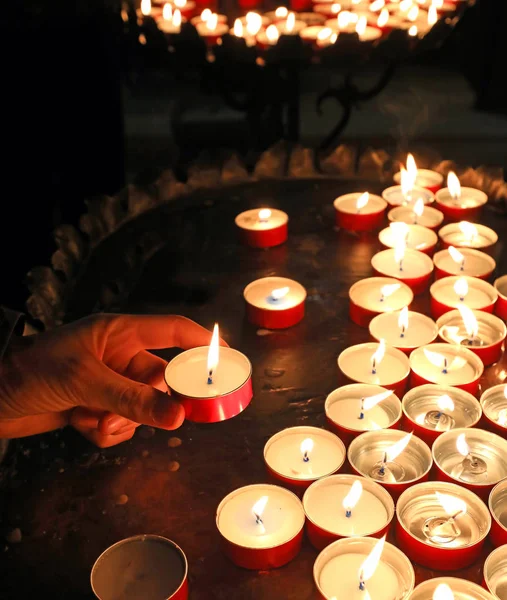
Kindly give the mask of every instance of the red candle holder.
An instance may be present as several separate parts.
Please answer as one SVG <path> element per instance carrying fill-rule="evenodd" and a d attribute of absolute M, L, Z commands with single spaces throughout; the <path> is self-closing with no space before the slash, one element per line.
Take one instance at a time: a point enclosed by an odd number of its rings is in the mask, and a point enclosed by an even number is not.
<path fill-rule="evenodd" d="M 483 420 L 484 428 L 489 430 L 503 437 L 507 437 L 507 385 L 501 384 L 488 389 L 481 395 L 480 402 L 483 413 Z"/>
<path fill-rule="evenodd" d="M 488 501 L 489 509 L 492 516 L 492 524 L 490 536 L 491 541 L 495 547 L 499 547 L 507 543 L 507 480 L 503 480 L 496 485 L 491 492 Z"/>
<path fill-rule="evenodd" d="M 507 322 L 507 274 L 496 279 L 494 283 L 494 287 L 498 294 L 498 299 L 496 304 L 495 313 L 497 316 Z"/>
<path fill-rule="evenodd" d="M 463 187 L 461 190 L 461 195 L 458 199 L 454 199 L 448 188 L 444 188 L 438 191 L 435 196 L 437 207 L 444 213 L 445 217 L 448 221 L 471 221 L 478 220 L 481 214 L 483 206 L 487 203 L 488 197 L 484 192 L 473 188 Z"/>
<path fill-rule="evenodd" d="M 388 533 L 395 511 L 394 503 L 389 493 L 381 486 L 372 480 L 357 476 L 344 474 L 333 476 L 318 480 L 307 489 L 303 498 L 303 506 L 306 516 L 306 533 L 311 544 L 320 551 L 333 542 L 346 537 L 369 537 L 380 538 Z M 354 506 L 350 508 L 350 516 L 347 516 L 347 511 L 343 506 L 343 502 L 356 482 L 361 483 L 361 493 Z"/>
<path fill-rule="evenodd" d="M 387 490 L 396 501 L 403 492 L 415 484 L 428 480 L 433 461 L 431 451 L 423 441 L 415 436 L 393 429 L 365 432 L 352 441 L 348 449 L 348 459 L 354 473 L 373 479 Z M 408 445 L 399 452 L 399 447 L 403 448 L 404 443 Z M 388 462 L 384 463 L 386 457 Z"/>
<path fill-rule="evenodd" d="M 311 0 L 291 0 L 290 5 L 292 10 L 297 12 L 308 11 L 306 10 L 311 10 L 313 5 Z"/>
<path fill-rule="evenodd" d="M 466 568 L 478 560 L 491 526 L 491 519 L 487 507 L 475 494 L 455 484 L 438 482 L 428 482 L 412 486 L 401 495 L 397 503 L 396 538 L 398 547 L 413 561 L 427 568 L 442 571 L 451 571 Z"/>
<path fill-rule="evenodd" d="M 507 545 L 495 550 L 489 555 L 485 562 L 483 570 L 485 587 L 488 589 L 495 598 L 500 598 L 505 585 L 505 566 L 507 563 Z"/>
<path fill-rule="evenodd" d="M 406 312 L 407 324 L 403 329 L 399 326 L 403 316 L 402 310 L 378 315 L 370 322 L 369 329 L 371 337 L 377 341 L 384 339 L 387 344 L 396 348 L 409 355 L 415 348 L 432 343 L 436 338 L 438 334 L 438 329 L 436 324 L 432 319 L 421 313 L 410 311 Z"/>
<path fill-rule="evenodd" d="M 438 480 L 456 483 L 478 495 L 484 502 L 488 501 L 489 494 L 498 482 L 507 477 L 507 441 L 495 434 L 481 429 L 473 428 L 469 429 L 455 429 L 444 433 L 434 442 L 432 450 Z"/>
<path fill-rule="evenodd" d="M 284 329 L 294 326 L 303 319 L 305 312 L 306 290 L 302 285 L 295 281 L 280 277 L 267 277 L 252 282 L 244 289 L 244 297 L 246 305 L 246 315 L 249 322 L 258 327 L 269 329 Z"/>
<path fill-rule="evenodd" d="M 105 550 L 99 557 L 92 568 L 91 577 L 91 583 L 92 591 L 99 600 L 111 600 L 123 596 L 122 591 L 129 588 L 131 595 L 134 589 L 139 598 L 157 597 L 169 600 L 188 600 L 188 562 L 182 549 L 171 540 L 157 535 L 137 535 L 117 542 Z"/>
<path fill-rule="evenodd" d="M 371 194 L 352 193 L 337 197 L 334 202 L 336 225 L 340 228 L 345 230 L 359 232 L 376 230 L 380 228 L 384 221 L 387 202 L 379 196 Z M 364 206 L 360 207 L 362 202 L 367 202 Z"/>
<path fill-rule="evenodd" d="M 256 248 L 267 248 L 277 246 L 286 242 L 288 235 L 288 215 L 282 211 L 271 209 L 254 209 L 242 213 L 236 217 L 235 221 L 240 233 L 240 238 L 244 245 Z"/>
<path fill-rule="evenodd" d="M 425 254 L 416 250 L 405 249 L 403 261 L 404 266 L 400 268 L 399 264 L 396 260 L 396 252 L 393 248 L 379 252 L 372 257 L 371 264 L 375 275 L 380 276 L 392 277 L 401 281 L 410 287 L 415 295 L 422 294 L 429 286 L 433 271 L 433 264 L 431 258 Z"/>
<path fill-rule="evenodd" d="M 432 316 L 437 319 L 446 313 L 452 310 L 457 309 L 460 304 L 464 304 L 470 308 L 488 313 L 493 313 L 498 297 L 497 292 L 493 286 L 484 280 L 473 277 L 463 276 L 452 276 L 439 279 L 432 284 L 430 288 L 430 304 Z"/>
<path fill-rule="evenodd" d="M 467 276 L 476 277 L 487 281 L 491 276 L 496 267 L 496 261 L 490 256 L 482 251 L 466 248 L 460 248 L 459 253 L 464 257 L 464 262 L 456 262 L 451 256 L 448 249 L 439 251 L 435 253 L 433 259 L 435 267 L 435 279 L 439 279 L 447 276 Z"/>
<path fill-rule="evenodd" d="M 351 286 L 349 293 L 349 316 L 353 322 L 362 327 L 368 327 L 372 319 L 377 315 L 398 310 L 410 305 L 413 301 L 414 295 L 411 289 L 405 284 L 393 278 L 379 277 L 373 277 L 360 280 Z"/>
<path fill-rule="evenodd" d="M 256 9 L 260 7 L 262 3 L 258 0 L 238 0 L 238 4 L 241 9 L 246 10 L 251 10 Z"/>

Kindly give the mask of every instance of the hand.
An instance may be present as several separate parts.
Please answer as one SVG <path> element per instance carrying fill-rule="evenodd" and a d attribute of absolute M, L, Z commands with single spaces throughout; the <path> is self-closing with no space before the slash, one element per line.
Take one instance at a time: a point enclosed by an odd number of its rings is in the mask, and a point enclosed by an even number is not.
<path fill-rule="evenodd" d="M 181 405 L 165 393 L 164 374 L 166 362 L 146 350 L 176 347 L 186 349 L 210 344 L 211 333 L 192 321 L 178 316 L 95 315 L 43 334 L 18 338 L 11 344 L 0 368 L 0 438 L 14 438 L 44 432 L 71 424 L 89 439 L 101 447 L 107 447 L 131 438 L 140 423 L 170 430 L 179 427 L 184 419 L 184 411 Z"/>

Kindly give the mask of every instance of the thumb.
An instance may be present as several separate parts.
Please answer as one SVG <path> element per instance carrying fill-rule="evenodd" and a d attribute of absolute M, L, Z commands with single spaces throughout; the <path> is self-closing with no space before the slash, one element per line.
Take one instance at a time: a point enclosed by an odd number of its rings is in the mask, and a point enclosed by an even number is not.
<path fill-rule="evenodd" d="M 176 429 L 182 425 L 185 415 L 182 405 L 166 394 L 148 385 L 133 381 L 113 371 L 101 363 L 97 380 L 101 382 L 99 396 L 89 400 L 97 408 L 102 408 L 136 422 L 168 430 Z"/>

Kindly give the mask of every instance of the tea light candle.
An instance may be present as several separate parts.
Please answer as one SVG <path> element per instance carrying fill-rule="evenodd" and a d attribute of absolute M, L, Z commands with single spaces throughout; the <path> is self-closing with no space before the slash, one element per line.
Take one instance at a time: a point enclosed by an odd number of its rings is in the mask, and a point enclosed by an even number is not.
<path fill-rule="evenodd" d="M 483 412 L 486 428 L 490 429 L 504 438 L 507 434 L 507 384 L 500 384 L 487 389 L 481 396 L 480 402 Z"/>
<path fill-rule="evenodd" d="M 434 318 L 438 318 L 449 311 L 455 309 L 464 304 L 472 309 L 492 313 L 497 302 L 498 294 L 494 287 L 485 281 L 474 277 L 464 276 L 453 276 L 441 278 L 434 282 L 430 288 L 431 306 L 431 312 Z"/>
<path fill-rule="evenodd" d="M 352 346 L 342 351 L 337 360 L 339 369 L 346 378 L 354 382 L 378 385 L 394 391 L 399 397 L 403 395 L 410 369 L 409 359 L 404 353 L 394 347 L 386 347 L 385 342 L 376 343 L 365 343 Z"/>
<path fill-rule="evenodd" d="M 329 545 L 319 554 L 314 565 L 313 576 L 321 600 L 333 600 L 339 598 L 347 598 L 347 600 L 362 600 L 367 597 L 377 600 L 407 599 L 414 587 L 415 577 L 413 568 L 407 557 L 394 546 L 384 541 L 384 538 L 359 537 L 341 539 Z"/>
<path fill-rule="evenodd" d="M 204 38 L 207 44 L 210 45 L 216 44 L 222 36 L 228 33 L 229 29 L 228 24 L 219 22 L 217 16 L 214 12 L 206 22 L 201 22 L 196 25 L 196 29 L 199 35 Z"/>
<path fill-rule="evenodd" d="M 433 459 L 437 468 L 437 479 L 458 483 L 474 492 L 486 502 L 490 492 L 497 483 L 507 477 L 507 441 L 495 434 L 479 429 L 456 429 L 443 433 L 433 444 Z"/>
<path fill-rule="evenodd" d="M 277 486 L 265 484 L 256 484 L 237 489 L 224 498 L 218 507 L 216 519 L 217 527 L 222 539 L 222 547 L 227 557 L 236 565 L 250 570 L 266 570 L 283 566 L 296 557 L 301 548 L 305 518 L 301 502 L 292 492 Z"/>
<path fill-rule="evenodd" d="M 397 348 L 408 354 L 413 350 L 418 347 L 432 343 L 436 338 L 438 334 L 438 328 L 436 323 L 432 319 L 421 313 L 410 311 L 406 307 L 400 311 L 381 314 L 372 319 L 369 326 L 370 335 L 377 341 L 384 339 L 387 345 Z"/>
<path fill-rule="evenodd" d="M 491 276 L 496 266 L 495 260 L 490 256 L 481 251 L 467 248 L 462 248 L 458 250 L 452 246 L 447 249 L 436 252 L 433 258 L 435 269 L 435 278 L 438 279 L 445 276 L 462 275 L 466 275 L 486 280 Z"/>
<path fill-rule="evenodd" d="M 268 329 L 281 329 L 290 327 L 298 323 L 303 319 L 305 310 L 306 290 L 302 285 L 295 281 L 280 277 L 266 277 L 250 283 L 244 290 L 244 297 L 246 304 L 246 314 L 249 322 L 256 326 Z"/>
<path fill-rule="evenodd" d="M 234 417 L 244 410 L 250 402 L 253 394 L 251 379 L 252 368 L 250 362 L 246 356 L 234 349 L 219 346 L 218 326 L 216 324 L 210 346 L 194 348 L 181 353 L 169 362 L 165 370 L 165 382 L 172 396 L 182 403 L 188 420 L 207 423 L 221 421 Z"/>
<path fill-rule="evenodd" d="M 392 278 L 375 277 L 360 280 L 352 285 L 349 291 L 349 314 L 352 321 L 362 327 L 368 327 L 372 318 L 379 314 L 399 310 L 411 304 L 413 300 L 413 293 L 409 287 L 405 284 Z"/>
<path fill-rule="evenodd" d="M 329 394 L 325 402 L 325 411 L 327 422 L 331 429 L 337 433 L 343 441 L 347 444 L 358 435 L 365 431 L 396 427 L 401 417 L 401 404 L 399 399 L 392 391 L 376 385 L 364 384 L 351 384 L 338 388 Z"/>
<path fill-rule="evenodd" d="M 477 355 L 486 367 L 500 360 L 503 351 L 502 347 L 507 334 L 507 329 L 503 321 L 494 315 L 480 311 L 475 311 L 462 304 L 458 309 L 446 313 L 438 319 L 437 323 L 440 339 L 451 344 L 464 345 Z"/>
<path fill-rule="evenodd" d="M 507 275 L 503 275 L 495 280 L 494 287 L 498 295 L 498 299 L 496 305 L 495 314 L 499 317 L 506 321 L 507 321 Z"/>
<path fill-rule="evenodd" d="M 488 557 L 485 562 L 483 571 L 484 575 L 484 580 L 488 589 L 496 598 L 503 599 L 507 598 L 507 573 L 505 567 L 507 563 L 507 546 L 503 546 L 493 551 Z"/>
<path fill-rule="evenodd" d="M 272 24 L 265 29 L 263 29 L 257 34 L 256 38 L 257 42 L 260 47 L 265 49 L 269 47 L 274 46 L 279 42 L 280 33 L 276 26 Z"/>
<path fill-rule="evenodd" d="M 382 32 L 379 28 L 370 26 L 367 25 L 367 15 L 361 15 L 358 20 L 355 30 L 358 35 L 361 42 L 372 42 L 379 39 L 382 35 Z"/>
<path fill-rule="evenodd" d="M 375 274 L 381 276 L 393 277 L 405 283 L 411 288 L 415 295 L 423 293 L 429 286 L 430 279 L 433 272 L 433 263 L 430 257 L 423 253 L 416 250 L 406 249 L 404 244 L 393 249 L 384 250 L 374 255 L 371 260 L 372 267 Z"/>
<path fill-rule="evenodd" d="M 470 350 L 463 346 L 457 346 L 444 343 L 434 343 L 416 349 L 410 354 L 411 380 L 412 387 L 429 383 L 458 387 L 474 395 L 477 393 L 480 379 L 484 370 L 484 366 L 481 360 Z"/>
<path fill-rule="evenodd" d="M 488 503 L 491 515 L 492 515 L 492 524 L 490 538 L 494 546 L 497 547 L 507 544 L 507 480 L 503 480 L 496 485 L 491 492 Z"/>
<path fill-rule="evenodd" d="M 312 484 L 305 493 L 303 499 L 303 507 L 307 518 L 306 529 L 309 540 L 317 550 L 321 550 L 333 542 L 344 537 L 370 536 L 379 538 L 386 534 L 394 515 L 394 503 L 388 492 L 378 484 L 369 479 L 352 475 L 335 475 L 320 480 Z"/>
<path fill-rule="evenodd" d="M 101 600 L 115 600 L 119 598 L 126 600 L 135 600 L 141 598 L 163 598 L 171 600 L 188 600 L 188 564 L 184 552 L 172 541 L 158 535 L 137 535 L 117 542 L 104 551 L 94 564 L 91 574 L 91 584 L 94 595 Z"/>
<path fill-rule="evenodd" d="M 325 430 L 314 427 L 291 427 L 276 434 L 269 439 L 264 448 L 264 460 L 269 474 L 284 484 L 300 489 L 306 489 L 312 482 L 337 472 L 344 463 L 346 452 L 342 441 L 334 434 Z"/>
<path fill-rule="evenodd" d="M 403 491 L 417 482 L 428 480 L 432 462 L 431 451 L 425 443 L 411 433 L 407 433 L 393 429 L 385 429 L 383 430 L 365 432 L 352 441 L 348 450 L 348 459 L 353 471 L 359 475 L 373 479 L 385 487 L 396 500 Z"/>
<path fill-rule="evenodd" d="M 486 203 L 488 199 L 487 195 L 483 192 L 474 188 L 466 187 L 461 187 L 459 180 L 455 173 L 451 171 L 447 177 L 447 187 L 438 191 L 436 195 L 436 202 L 439 208 L 448 220 L 456 221 L 467 220 L 474 220 L 478 218 L 483 207 Z"/>
<path fill-rule="evenodd" d="M 339 29 L 337 24 L 336 17 L 341 10 L 341 4 L 334 2 L 325 2 L 327 3 L 318 4 L 314 5 L 314 10 L 316 13 L 324 15 L 325 17 L 329 17 L 328 21 L 333 21 L 332 28 L 335 32 Z M 326 26 L 329 26 L 326 22 Z"/>
<path fill-rule="evenodd" d="M 444 217 L 443 213 L 437 209 L 430 206 L 425 205 L 423 201 L 419 201 L 407 206 L 398 206 L 390 210 L 387 216 L 389 221 L 394 222 L 404 222 L 408 224 L 417 224 L 430 229 L 434 230 L 438 229 L 443 221 Z"/>
<path fill-rule="evenodd" d="M 442 577 L 438 578 L 433 578 L 418 585 L 410 597 L 410 600 L 494 600 L 493 596 L 482 587 L 468 580 L 449 577 Z"/>
<path fill-rule="evenodd" d="M 296 19 L 294 11 L 289 13 L 285 21 L 278 21 L 275 25 L 279 31 L 281 35 L 291 35 L 289 36 L 299 35 L 299 32 L 306 28 L 307 24 L 303 21 Z"/>
<path fill-rule="evenodd" d="M 205 23 L 213 14 L 209 8 L 205 8 L 198 17 L 197 15 L 191 19 L 191 24 L 196 25 L 199 23 Z M 227 16 L 222 14 L 216 14 L 218 24 L 219 23 L 227 23 Z"/>
<path fill-rule="evenodd" d="M 412 431 L 430 446 L 443 432 L 458 428 L 467 428 L 474 427 L 481 420 L 482 410 L 475 397 L 466 391 L 451 386 L 427 384 L 412 389 L 405 394 L 402 401 L 402 408 L 404 416 L 403 427 L 406 431 Z"/>
<path fill-rule="evenodd" d="M 180 10 L 182 16 L 186 18 L 190 18 L 193 14 L 195 10 L 196 4 L 193 0 L 172 0 L 172 3 L 176 9 Z"/>
<path fill-rule="evenodd" d="M 284 6 L 280 6 L 275 10 L 266 12 L 264 16 L 270 22 L 274 23 L 278 21 L 282 21 L 286 19 L 289 13 L 288 8 Z"/>
<path fill-rule="evenodd" d="M 409 153 L 407 156 L 406 166 L 406 170 L 413 181 L 415 186 L 427 189 L 433 193 L 437 192 L 441 188 L 443 181 L 443 176 L 439 173 L 435 171 L 427 169 L 418 169 L 413 155 Z M 400 171 L 394 175 L 394 180 L 396 184 L 401 185 L 401 176 L 402 172 Z M 392 17 L 397 20 L 398 25 L 399 23 L 399 17 Z"/>
<path fill-rule="evenodd" d="M 399 16 L 394 14 L 390 14 L 388 9 L 384 7 L 379 14 L 370 14 L 368 17 L 368 23 L 373 26 L 379 28 L 384 35 L 395 29 L 399 28 L 402 20 Z"/>
<path fill-rule="evenodd" d="M 416 485 L 405 491 L 400 497 L 397 504 L 396 538 L 400 549 L 413 561 L 429 569 L 436 569 L 442 571 L 450 571 L 466 568 L 478 560 L 491 526 L 491 518 L 486 506 L 473 492 L 452 483 L 428 482 Z"/>
<path fill-rule="evenodd" d="M 424 206 L 433 203 L 435 198 L 434 194 L 427 189 L 416 186 L 405 191 L 400 184 L 396 186 L 392 186 L 385 189 L 382 194 L 383 199 L 390 205 L 396 207 L 401 206 L 405 207 L 414 205 L 417 200 L 422 199 Z"/>
<path fill-rule="evenodd" d="M 288 216 L 285 212 L 274 209 L 254 209 L 243 212 L 236 217 L 235 222 L 240 232 L 241 238 L 244 244 L 257 248 L 265 248 L 279 245 L 283 243 L 287 240 L 288 232 Z"/>
<path fill-rule="evenodd" d="M 179 9 L 172 11 L 171 5 L 167 4 L 164 6 L 162 18 L 157 21 L 157 26 L 159 30 L 168 35 L 177 34 L 181 33 L 181 24 L 187 21 L 180 13 Z"/>
<path fill-rule="evenodd" d="M 318 41 L 323 41 L 329 38 L 333 35 L 333 31 L 329 28 L 319 24 L 306 27 L 300 32 L 300 36 L 303 41 L 316 45 Z"/>
<path fill-rule="evenodd" d="M 422 252 L 430 256 L 432 255 L 438 242 L 437 234 L 432 230 L 420 225 L 408 224 L 401 222 L 392 222 L 390 226 L 379 232 L 379 242 L 385 247 L 394 249 L 399 242 L 400 238 L 404 240 L 408 249 L 417 250 Z"/>
<path fill-rule="evenodd" d="M 362 193 L 351 193 L 343 195 L 335 199 L 334 204 L 336 225 L 340 228 L 351 231 L 371 231 L 380 227 L 384 220 L 384 215 L 387 203 L 379 196 L 366 192 Z"/>
<path fill-rule="evenodd" d="M 439 236 L 443 248 L 448 248 L 449 246 L 460 247 L 465 247 L 483 250 L 488 249 L 495 245 L 498 240 L 498 236 L 495 231 L 490 228 L 483 225 L 470 223 L 467 221 L 460 221 L 462 222 L 448 224 L 439 230 Z"/>

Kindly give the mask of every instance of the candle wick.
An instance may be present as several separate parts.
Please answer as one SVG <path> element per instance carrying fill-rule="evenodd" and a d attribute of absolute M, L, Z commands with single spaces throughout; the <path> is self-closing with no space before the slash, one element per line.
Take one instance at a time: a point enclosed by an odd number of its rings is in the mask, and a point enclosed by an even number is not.
<path fill-rule="evenodd" d="M 385 297 L 384 296 L 382 293 L 380 300 L 380 302 L 384 302 Z"/>
<path fill-rule="evenodd" d="M 447 374 L 448 372 L 448 362 L 447 358 L 444 358 L 444 363 L 443 374 Z"/>
<path fill-rule="evenodd" d="M 308 454 L 307 450 L 304 454 L 303 459 L 304 462 L 306 463 L 310 461 L 310 459 L 308 455 Z"/>
<path fill-rule="evenodd" d="M 442 413 L 440 410 L 436 415 L 435 417 L 438 421 L 441 418 L 442 414 Z"/>
<path fill-rule="evenodd" d="M 346 513 L 345 514 L 346 518 L 350 518 L 352 514 L 352 513 L 350 509 L 346 509 Z"/>
<path fill-rule="evenodd" d="M 403 260 L 400 260 L 399 265 L 399 270 L 402 271 L 403 271 Z"/>
<path fill-rule="evenodd" d="M 406 329 L 404 325 L 401 328 L 401 330 L 400 337 L 403 338 L 405 337 L 405 333 Z"/>
<path fill-rule="evenodd" d="M 365 582 L 363 578 L 363 575 L 362 570 L 359 577 L 359 588 L 361 591 L 365 591 Z"/>
<path fill-rule="evenodd" d="M 208 375 L 207 384 L 210 385 L 213 383 L 213 370 L 210 370 Z"/>
<path fill-rule="evenodd" d="M 465 460 L 468 460 L 473 469 L 474 468 L 477 467 L 478 463 L 477 458 L 472 455 L 472 453 L 469 453 L 465 458 Z"/>
<path fill-rule="evenodd" d="M 262 525 L 263 523 L 262 519 L 260 515 L 255 514 L 256 520 L 256 524 L 258 524 Z"/>
<path fill-rule="evenodd" d="M 380 468 L 379 471 L 380 476 L 384 476 L 385 474 L 385 470 L 388 459 L 387 452 L 385 452 L 384 455 L 384 457 Z"/>
<path fill-rule="evenodd" d="M 460 297 L 460 301 L 464 302 L 462 301 L 464 301 L 464 297 Z"/>
<path fill-rule="evenodd" d="M 372 360 L 372 374 L 376 374 L 376 360 L 374 357 Z"/>
<path fill-rule="evenodd" d="M 361 401 L 361 406 L 359 419 L 364 419 L 364 398 L 362 398 Z"/>
<path fill-rule="evenodd" d="M 461 264 L 460 270 L 463 271 L 464 271 L 465 261 L 464 259 Z"/>

